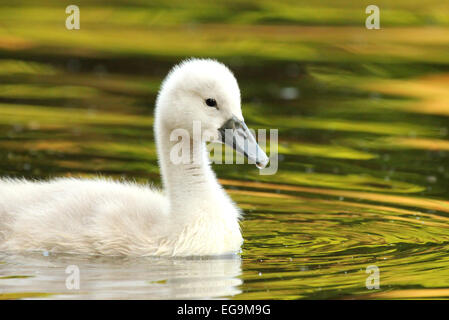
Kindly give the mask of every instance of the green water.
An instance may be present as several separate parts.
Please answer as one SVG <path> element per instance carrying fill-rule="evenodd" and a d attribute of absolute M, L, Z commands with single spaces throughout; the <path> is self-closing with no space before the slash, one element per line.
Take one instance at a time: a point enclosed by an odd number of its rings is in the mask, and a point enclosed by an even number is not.
<path fill-rule="evenodd" d="M 366 30 L 364 24 L 366 2 L 302 1 L 276 3 L 268 1 L 231 1 L 221 5 L 198 1 L 193 4 L 117 0 L 105 6 L 98 1 L 80 1 L 81 30 L 65 30 L 65 7 L 51 1 L 40 7 L 29 1 L 20 1 L 14 6 L 0 1 L 0 175 L 44 179 L 60 176 L 110 176 L 160 184 L 152 127 L 154 102 L 160 82 L 172 65 L 189 56 L 214 57 L 228 64 L 238 79 L 242 91 L 243 113 L 250 128 L 279 129 L 279 170 L 275 175 L 261 176 L 253 165 L 213 165 L 225 188 L 246 214 L 242 226 L 245 242 L 238 258 L 194 259 L 172 259 L 87 257 L 49 254 L 0 254 L 0 298 L 220 298 L 245 299 L 376 298 L 449 298 L 449 119 L 449 4 L 439 1 L 377 1 L 381 11 L 381 30 Z M 67 265 L 80 267 L 81 289 L 69 291 L 65 285 Z M 366 288 L 367 266 L 379 267 L 380 289 Z"/>

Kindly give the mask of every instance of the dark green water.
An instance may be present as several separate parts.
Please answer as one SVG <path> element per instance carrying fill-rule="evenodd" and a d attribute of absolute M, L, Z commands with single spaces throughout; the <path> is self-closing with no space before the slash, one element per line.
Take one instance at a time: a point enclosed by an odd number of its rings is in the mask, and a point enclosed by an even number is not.
<path fill-rule="evenodd" d="M 153 138 L 152 115 L 155 97 L 161 81 L 171 66 L 188 56 L 214 57 L 226 63 L 234 72 L 241 86 L 244 117 L 251 128 L 279 129 L 279 169 L 276 175 L 261 176 L 253 165 L 214 165 L 223 185 L 246 214 L 242 226 L 245 242 L 241 256 L 235 259 L 173 260 L 0 253 L 0 298 L 200 298 L 211 297 L 241 299 L 356 298 L 445 298 L 449 296 L 449 89 L 449 6 L 441 2 L 395 1 L 394 5 L 380 0 L 382 30 L 366 30 L 364 24 L 366 3 L 341 2 L 338 6 L 329 1 L 274 4 L 268 1 L 231 1 L 223 6 L 197 2 L 193 5 L 131 2 L 116 1 L 106 7 L 95 1 L 80 1 L 81 30 L 65 30 L 65 7 L 52 3 L 38 7 L 24 0 L 13 7 L 0 1 L 0 175 L 44 179 L 60 176 L 107 176 L 160 183 Z M 78 265 L 81 273 L 81 290 L 68 290 L 65 285 L 67 265 Z M 366 289 L 367 266 L 379 267 L 380 289 Z"/>

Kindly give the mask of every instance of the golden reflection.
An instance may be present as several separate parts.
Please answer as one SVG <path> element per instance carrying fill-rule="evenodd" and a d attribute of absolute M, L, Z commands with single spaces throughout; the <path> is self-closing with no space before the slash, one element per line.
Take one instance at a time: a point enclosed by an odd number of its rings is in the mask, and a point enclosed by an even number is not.
<path fill-rule="evenodd" d="M 388 138 L 382 138 L 371 143 L 368 143 L 369 146 L 381 148 L 395 148 L 416 149 L 436 151 L 442 150 L 449 151 L 449 141 L 440 139 L 421 138 L 399 137 L 390 137 Z"/>
<path fill-rule="evenodd" d="M 431 199 L 416 197 L 411 197 L 374 193 L 358 191 L 337 190 L 298 186 L 277 184 L 265 183 L 250 181 L 244 181 L 225 179 L 220 179 L 220 182 L 225 185 L 248 187 L 266 189 L 275 189 L 279 190 L 303 192 L 307 193 L 340 196 L 350 198 L 354 198 L 392 204 L 435 210 L 445 212 L 449 212 L 449 201 Z"/>
<path fill-rule="evenodd" d="M 362 88 L 373 90 L 386 94 L 397 95 L 408 97 L 414 97 L 419 99 L 419 101 L 407 103 L 404 107 L 406 110 L 419 113 L 425 113 L 439 115 L 449 116 L 449 73 L 404 80 L 380 80 L 366 83 L 361 85 Z"/>
<path fill-rule="evenodd" d="M 37 141 L 27 141 L 23 142 L 9 141 L 0 141 L 0 148 L 9 150 L 20 151 L 28 150 L 31 151 L 56 151 L 61 152 L 76 153 L 80 152 L 80 148 L 79 143 L 71 141 L 65 140 L 61 141 L 39 140 Z"/>
<path fill-rule="evenodd" d="M 329 144 L 323 145 L 306 143 L 286 142 L 281 140 L 278 149 L 279 153 L 286 154 L 290 154 L 312 156 L 317 156 L 326 158 L 345 159 L 349 159 L 368 160 L 376 158 L 378 155 L 361 151 L 355 149 L 342 146 L 330 145 Z"/>
<path fill-rule="evenodd" d="M 312 212 L 316 211 L 319 204 L 324 204 L 334 208 L 338 208 L 340 218 L 344 217 L 343 213 L 347 211 L 350 216 L 356 212 L 347 209 L 351 208 L 367 209 L 365 210 L 356 210 L 357 214 L 368 216 L 376 216 L 381 215 L 384 220 L 391 220 L 404 221 L 413 224 L 432 226 L 442 228 L 449 228 L 449 218 L 435 214 L 423 213 L 422 212 L 370 204 L 357 203 L 346 200 L 344 202 L 337 200 L 327 200 L 301 197 L 297 196 L 256 191 L 238 190 L 227 190 L 229 194 L 244 196 L 261 197 L 275 199 L 285 199 L 296 200 L 293 202 L 288 202 L 285 206 L 287 211 L 296 210 L 308 211 Z M 242 207 L 246 209 L 254 209 L 258 207 L 253 204 L 255 199 L 240 197 L 236 199 L 243 203 Z M 275 205 L 281 213 L 285 204 L 280 203 L 276 203 Z M 430 220 L 418 220 L 417 217 L 427 218 Z M 442 221 L 441 223 L 433 221 L 438 220 Z M 251 203 L 246 203 L 247 198 Z M 398 215 L 392 215 L 387 213 L 393 213 Z M 260 201 L 259 205 L 264 205 Z M 301 205 L 295 205 L 296 202 Z M 405 214 L 410 217 L 404 217 Z"/>
<path fill-rule="evenodd" d="M 358 299 L 411 299 L 434 298 L 445 298 L 449 297 L 449 289 L 445 288 L 439 289 L 419 289 L 401 290 L 397 290 L 382 292 L 376 292 L 371 294 L 359 296 Z"/>

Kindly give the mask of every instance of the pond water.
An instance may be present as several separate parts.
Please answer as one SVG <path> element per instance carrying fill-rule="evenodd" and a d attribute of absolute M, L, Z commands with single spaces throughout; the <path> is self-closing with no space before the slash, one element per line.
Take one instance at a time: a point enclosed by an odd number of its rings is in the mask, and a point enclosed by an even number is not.
<path fill-rule="evenodd" d="M 145 5 L 136 0 L 128 7 L 118 0 L 105 7 L 95 1 L 81 2 L 81 30 L 69 31 L 64 28 L 65 8 L 49 0 L 46 7 L 35 7 L 29 0 L 13 8 L 1 3 L 0 54 L 0 175 L 44 179 L 60 176 L 106 176 L 160 184 L 152 127 L 154 102 L 159 84 L 171 66 L 186 56 L 214 57 L 228 64 L 238 79 L 242 93 L 244 115 L 249 128 L 279 129 L 279 167 L 276 175 L 261 175 L 253 165 L 213 165 L 221 183 L 246 214 L 242 226 L 245 242 L 240 256 L 208 259 L 177 259 L 73 256 L 50 253 L 0 253 L 0 299 L 28 298 L 163 299 L 192 298 L 267 299 L 449 298 L 449 54 L 448 5 L 434 1 L 434 11 L 426 11 L 427 4 L 402 0 L 386 6 L 383 30 L 366 30 L 364 7 L 345 2 L 332 8 L 333 1 L 310 2 L 298 0 L 293 9 L 280 4 L 274 8 L 266 1 L 230 1 L 225 7 L 200 1 L 193 8 L 181 3 Z M 67 289 L 67 266 L 79 266 L 81 283 L 79 289 Z M 368 289 L 366 285 L 370 265 L 379 268 L 380 289 Z M 319 9 L 326 17 L 312 13 Z"/>

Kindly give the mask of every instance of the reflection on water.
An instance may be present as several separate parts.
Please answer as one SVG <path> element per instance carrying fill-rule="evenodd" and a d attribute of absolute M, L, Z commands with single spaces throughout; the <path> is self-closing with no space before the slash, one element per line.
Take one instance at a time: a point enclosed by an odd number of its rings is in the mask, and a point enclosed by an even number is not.
<path fill-rule="evenodd" d="M 430 5 L 416 0 L 399 0 L 382 7 L 382 31 L 367 31 L 364 26 L 364 8 L 353 2 L 337 4 L 332 0 L 322 0 L 319 5 L 306 0 L 273 6 L 271 1 L 228 1 L 224 4 L 197 0 L 195 6 L 179 0 L 168 11 L 164 4 L 135 4 L 125 10 L 122 1 L 114 1 L 107 7 L 99 6 L 97 1 L 86 0 L 81 8 L 81 31 L 67 32 L 59 14 L 65 10 L 55 1 L 45 1 L 49 6 L 36 7 L 31 0 L 25 0 L 15 8 L 1 2 L 0 17 L 4 28 L 0 28 L 0 176 L 7 175 L 43 179 L 56 176 L 92 176 L 98 174 L 160 184 L 152 126 L 152 112 L 159 84 L 169 68 L 181 58 L 192 56 L 215 57 L 230 65 L 241 85 L 244 117 L 251 128 L 279 129 L 279 170 L 274 176 L 260 176 L 253 165 L 213 165 L 222 184 L 246 214 L 242 226 L 245 241 L 241 257 L 194 260 L 83 257 L 60 255 L 21 254 L 0 256 L 0 298 L 231 298 L 235 299 L 366 298 L 408 298 L 449 297 L 449 125 L 449 55 L 448 2 Z M 69 291 L 65 286 L 65 267 L 74 264 L 81 270 L 81 290 Z M 380 290 L 368 290 L 365 285 L 369 265 L 376 265 L 380 271 Z"/>
<path fill-rule="evenodd" d="M 0 298 L 49 298 L 86 299 L 190 299 L 226 297 L 242 293 L 238 286 L 243 282 L 239 278 L 241 271 L 241 260 L 238 256 L 218 258 L 190 259 L 129 258 L 117 257 L 84 257 L 69 255 L 58 255 L 38 254 L 34 253 L 25 255 L 0 255 L 0 266 L 1 274 L 0 279 L 1 289 Z M 69 266 L 75 266 L 79 268 L 79 289 L 73 286 L 72 278 L 68 278 L 73 274 Z"/>

